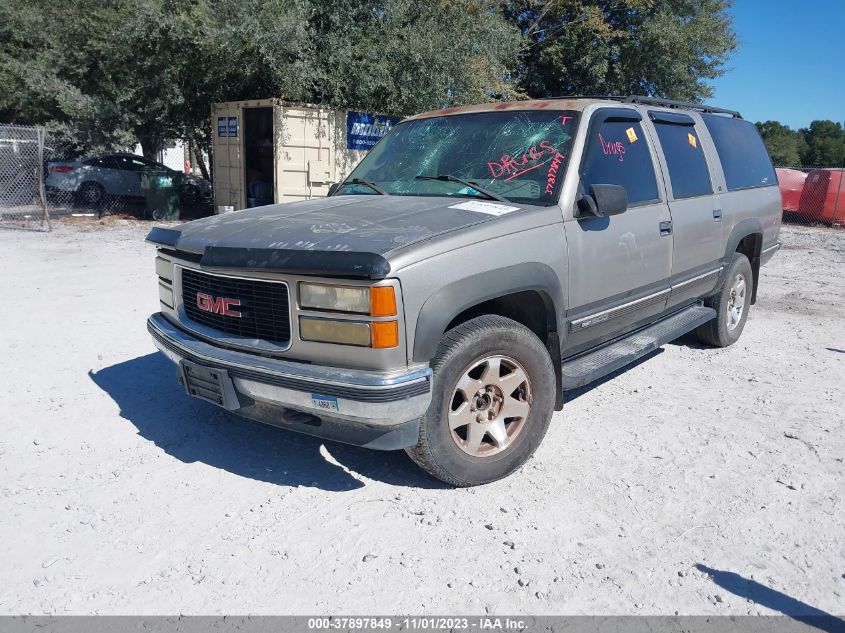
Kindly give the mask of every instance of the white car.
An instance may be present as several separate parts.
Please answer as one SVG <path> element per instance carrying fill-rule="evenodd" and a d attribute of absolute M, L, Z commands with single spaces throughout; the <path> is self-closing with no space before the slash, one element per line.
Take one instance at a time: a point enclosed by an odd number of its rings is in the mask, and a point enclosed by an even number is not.
<path fill-rule="evenodd" d="M 82 203 L 91 207 L 98 207 L 107 196 L 126 198 L 143 198 L 145 194 L 143 190 L 141 178 L 142 174 L 161 173 L 174 176 L 182 201 L 189 204 L 210 197 L 211 193 L 210 183 L 201 179 L 184 175 L 161 164 L 133 154 L 115 153 L 73 161 L 48 163 L 48 175 L 45 182 L 47 189 L 52 192 L 61 192 L 77 195 Z"/>

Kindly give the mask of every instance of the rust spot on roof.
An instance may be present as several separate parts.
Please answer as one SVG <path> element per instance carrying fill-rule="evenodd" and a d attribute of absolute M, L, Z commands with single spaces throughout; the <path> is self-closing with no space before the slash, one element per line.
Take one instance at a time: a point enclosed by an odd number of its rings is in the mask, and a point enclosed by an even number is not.
<path fill-rule="evenodd" d="M 544 109 L 557 110 L 582 110 L 587 106 L 601 99 L 573 98 L 565 99 L 546 99 L 498 102 L 452 107 L 420 113 L 408 119 L 419 119 L 460 114 L 514 110 L 540 110 Z"/>

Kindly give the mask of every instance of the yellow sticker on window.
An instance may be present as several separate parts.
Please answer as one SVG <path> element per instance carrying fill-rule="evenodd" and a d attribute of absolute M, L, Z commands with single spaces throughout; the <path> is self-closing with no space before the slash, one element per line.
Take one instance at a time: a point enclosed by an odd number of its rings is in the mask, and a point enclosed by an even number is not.
<path fill-rule="evenodd" d="M 626 134 L 628 138 L 630 143 L 635 143 L 638 139 L 638 138 L 635 131 L 633 127 L 631 127 L 626 130 Z"/>
<path fill-rule="evenodd" d="M 690 133 L 688 133 L 688 141 L 690 145 L 694 148 L 698 147 L 697 146 L 697 140 L 695 136 Z"/>

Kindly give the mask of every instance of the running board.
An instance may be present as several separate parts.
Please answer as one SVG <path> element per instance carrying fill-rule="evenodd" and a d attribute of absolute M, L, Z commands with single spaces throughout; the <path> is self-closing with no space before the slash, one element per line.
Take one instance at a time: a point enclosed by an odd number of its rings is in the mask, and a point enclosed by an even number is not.
<path fill-rule="evenodd" d="M 627 365 L 716 317 L 716 311 L 711 308 L 696 305 L 688 308 L 647 327 L 597 349 L 585 353 L 563 362 L 562 371 L 562 385 L 564 390 L 574 389 L 590 383 Z"/>

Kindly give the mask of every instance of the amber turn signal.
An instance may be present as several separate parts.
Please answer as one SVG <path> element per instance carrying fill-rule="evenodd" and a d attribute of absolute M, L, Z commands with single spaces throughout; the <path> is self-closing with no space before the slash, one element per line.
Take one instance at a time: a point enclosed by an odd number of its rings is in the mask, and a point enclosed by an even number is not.
<path fill-rule="evenodd" d="M 375 322 L 371 323 L 371 348 L 388 348 L 397 347 L 399 343 L 398 325 L 397 321 L 388 321 L 384 322 Z"/>
<path fill-rule="evenodd" d="M 376 317 L 393 316 L 397 314 L 397 309 L 394 288 L 390 286 L 374 287 L 370 289 L 370 315 Z"/>

